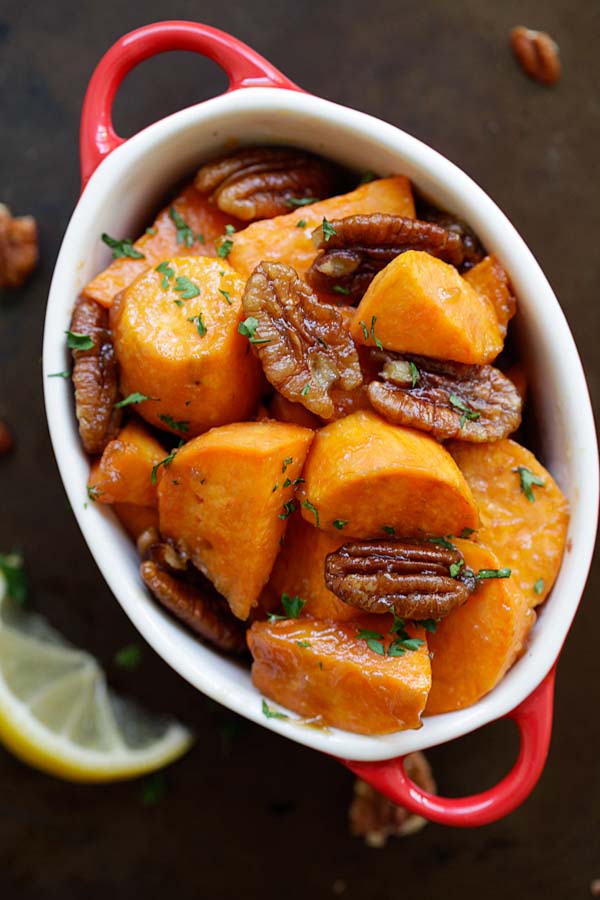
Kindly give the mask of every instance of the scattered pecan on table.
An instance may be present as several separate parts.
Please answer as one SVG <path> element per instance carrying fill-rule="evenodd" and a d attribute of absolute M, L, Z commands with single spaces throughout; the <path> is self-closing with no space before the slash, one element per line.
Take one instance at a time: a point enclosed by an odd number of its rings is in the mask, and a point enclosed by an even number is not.
<path fill-rule="evenodd" d="M 76 414 L 82 443 L 87 453 L 100 454 L 108 442 L 117 435 L 122 417 L 121 409 L 114 409 L 119 396 L 116 360 L 108 320 L 108 311 L 94 300 L 82 296 L 77 299 L 71 319 L 70 332 L 77 338 L 83 336 L 92 339 L 93 345 L 88 349 L 73 349 L 73 381 L 75 393 Z"/>
<path fill-rule="evenodd" d="M 344 326 L 341 312 L 335 306 L 321 302 L 291 266 L 275 262 L 261 262 L 248 279 L 243 299 L 244 314 L 248 317 L 243 324 L 250 337 L 253 349 L 261 361 L 266 378 L 288 400 L 301 403 L 313 413 L 327 419 L 334 415 L 334 404 L 330 392 L 333 385 L 349 391 L 363 383 L 357 350 L 348 331 Z"/>
<path fill-rule="evenodd" d="M 298 150 L 275 147 L 260 147 L 256 148 L 245 148 L 235 153 L 223 156 L 203 166 L 198 172 L 195 179 L 195 187 L 201 194 L 209 194 L 211 199 L 222 211 L 245 221 L 272 217 L 289 212 L 304 201 L 322 199 L 330 195 L 336 189 L 337 173 L 333 166 L 320 158 Z"/>
<path fill-rule="evenodd" d="M 13 217 L 8 207 L 0 202 L 0 289 L 20 287 L 36 267 L 38 260 L 38 247 L 37 228 L 35 220 L 32 216 Z"/>
<path fill-rule="evenodd" d="M 443 618 L 455 608 L 465 602 L 477 584 L 470 570 L 464 571 L 464 559 L 458 550 L 425 541 L 378 539 L 345 543 L 336 551 L 327 555 L 324 570 L 326 586 L 340 599 L 350 605 L 375 614 L 393 613 L 402 618 L 418 620 Z"/>
<path fill-rule="evenodd" d="M 379 213 L 366 215 L 355 215 L 331 221 L 330 226 L 335 233 L 325 235 L 321 226 L 313 231 L 312 238 L 317 249 L 323 251 L 314 261 L 306 276 L 312 287 L 318 290 L 336 291 L 347 298 L 349 302 L 357 302 L 361 298 L 374 276 L 398 255 L 408 250 L 421 250 L 461 268 L 474 259 L 472 246 L 462 233 L 432 222 Z"/>
<path fill-rule="evenodd" d="M 371 381 L 367 388 L 369 399 L 374 409 L 393 424 L 413 427 L 430 433 L 439 440 L 454 438 L 472 442 L 484 442 L 502 439 L 516 430 L 521 422 L 522 399 L 513 382 L 497 369 L 491 366 L 466 365 L 417 356 L 403 355 L 373 350 L 372 354 L 383 362 L 380 376 L 384 381 Z"/>
<path fill-rule="evenodd" d="M 357 779 L 354 785 L 354 796 L 349 810 L 350 830 L 352 835 L 364 837 L 366 845 L 372 848 L 384 847 L 389 837 L 402 837 L 418 832 L 427 824 L 427 820 L 401 806 L 396 805 L 375 790 L 364 781 Z M 405 755 L 403 763 L 407 776 L 422 789 L 430 793 L 435 793 L 437 788 L 430 765 L 424 754 L 418 751 Z"/>
<path fill-rule="evenodd" d="M 225 600 L 202 574 L 178 554 L 170 544 L 161 541 L 155 529 L 149 529 L 138 537 L 138 549 L 143 560 L 139 569 L 142 579 L 155 598 L 177 618 L 208 642 L 231 654 L 243 654 L 246 650 L 245 629 L 243 624 L 233 616 Z"/>
<path fill-rule="evenodd" d="M 548 86 L 552 86 L 559 80 L 561 73 L 561 65 L 558 44 L 545 32 L 529 29 L 523 26 L 517 26 L 510 31 L 510 42 L 511 48 L 516 58 L 525 72 L 530 78 Z"/>

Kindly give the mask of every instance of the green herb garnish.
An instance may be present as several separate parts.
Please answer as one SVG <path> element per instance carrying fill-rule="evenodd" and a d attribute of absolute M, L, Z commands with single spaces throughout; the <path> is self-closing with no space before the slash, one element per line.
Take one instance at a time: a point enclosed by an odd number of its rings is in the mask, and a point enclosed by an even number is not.
<path fill-rule="evenodd" d="M 382 530 L 387 534 L 391 536 L 395 536 L 395 528 L 392 526 L 386 525 L 382 525 Z"/>
<path fill-rule="evenodd" d="M 475 529 L 473 529 L 465 527 L 466 528 L 463 528 L 459 536 L 462 539 L 466 539 L 470 537 L 475 531 Z"/>
<path fill-rule="evenodd" d="M 310 500 L 305 499 L 302 504 L 303 508 L 307 509 L 314 515 L 316 528 L 319 528 L 320 526 L 319 514 L 317 508 L 312 504 Z"/>
<path fill-rule="evenodd" d="M 196 325 L 197 330 L 200 337 L 206 336 L 207 330 L 204 324 L 201 313 L 194 317 L 188 317 L 187 321 Z"/>
<path fill-rule="evenodd" d="M 49 378 L 57 378 L 59 377 L 65 379 L 70 377 L 72 373 L 68 370 L 67 370 L 59 372 L 51 373 L 46 376 Z"/>
<path fill-rule="evenodd" d="M 309 641 L 305 640 L 299 640 L 295 642 L 299 647 L 304 648 L 309 648 L 311 645 Z"/>
<path fill-rule="evenodd" d="M 291 597 L 285 592 L 281 597 L 281 602 L 287 618 L 298 618 L 306 602 L 297 595 Z"/>
<path fill-rule="evenodd" d="M 183 433 L 187 433 L 189 426 L 189 421 L 177 421 L 173 419 L 174 418 L 167 414 L 160 414 L 159 419 L 163 422 L 170 428 L 179 432 Z"/>
<path fill-rule="evenodd" d="M 92 502 L 96 502 L 96 500 L 102 495 L 102 490 L 96 486 L 88 484 L 86 487 L 88 497 Z"/>
<path fill-rule="evenodd" d="M 233 248 L 234 244 L 232 240 L 228 239 L 223 239 L 220 243 L 217 249 L 217 254 L 219 258 L 226 259 Z"/>
<path fill-rule="evenodd" d="M 507 578 L 511 576 L 511 568 L 501 568 L 499 569 L 482 569 L 475 574 L 475 578 L 478 580 L 497 579 L 495 578 L 502 579 Z"/>
<path fill-rule="evenodd" d="M 540 578 L 533 584 L 533 590 L 536 595 L 541 595 L 544 590 L 544 578 Z"/>
<path fill-rule="evenodd" d="M 431 537 L 427 539 L 430 542 L 438 545 L 450 550 L 456 550 L 456 547 L 451 543 L 452 535 L 449 535 L 445 537 Z"/>
<path fill-rule="evenodd" d="M 310 382 L 307 382 L 304 386 L 301 391 L 301 396 L 306 396 L 309 394 L 311 387 Z"/>
<path fill-rule="evenodd" d="M 385 648 L 383 642 L 383 635 L 378 632 L 366 629 L 359 629 L 357 633 L 358 640 L 364 640 L 369 648 L 370 649 L 380 655 L 385 656 Z"/>
<path fill-rule="evenodd" d="M 343 530 L 344 527 L 348 524 L 348 520 L 337 519 L 332 522 L 334 528 L 338 530 Z"/>
<path fill-rule="evenodd" d="M 169 216 L 175 225 L 176 231 L 176 241 L 178 245 L 182 244 L 187 247 L 191 247 L 194 242 L 194 235 L 192 229 L 178 212 L 172 205 L 169 209 Z"/>
<path fill-rule="evenodd" d="M 94 348 L 94 339 L 89 335 L 71 331 L 66 331 L 67 339 L 67 347 L 72 350 L 88 350 Z"/>
<path fill-rule="evenodd" d="M 146 233 L 153 236 L 156 235 L 156 229 L 153 227 L 149 227 L 147 228 L 146 229 Z"/>
<path fill-rule="evenodd" d="M 429 633 L 435 633 L 437 629 L 437 624 L 435 620 L 430 618 L 431 619 L 419 620 L 415 620 L 415 625 L 419 626 Z"/>
<path fill-rule="evenodd" d="M 7 554 L 0 554 L 0 580 L 3 579 L 5 583 L 6 594 L 8 598 L 20 604 L 24 604 L 27 599 L 28 589 L 28 585 L 25 573 L 23 558 L 20 553 L 14 552 Z"/>
<path fill-rule="evenodd" d="M 307 223 L 305 219 L 301 219 L 296 223 L 296 227 L 301 228 L 305 228 Z"/>
<path fill-rule="evenodd" d="M 519 474 L 521 491 L 523 492 L 529 502 L 535 502 L 535 496 L 532 488 L 534 486 L 545 487 L 545 481 L 530 470 L 523 466 L 519 466 L 512 470 Z"/>
<path fill-rule="evenodd" d="M 285 201 L 287 206 L 292 208 L 296 208 L 301 207 L 312 204 L 318 202 L 319 198 L 310 197 L 302 198 L 291 197 Z"/>
<path fill-rule="evenodd" d="M 414 388 L 417 384 L 420 378 L 420 373 L 418 368 L 413 361 L 409 361 L 409 368 L 411 375 L 411 387 Z"/>
<path fill-rule="evenodd" d="M 324 217 L 321 225 L 325 242 L 327 242 L 337 233 L 335 229 L 328 220 Z"/>
<path fill-rule="evenodd" d="M 372 316 L 370 330 L 371 335 L 378 349 L 382 350 L 383 346 L 381 342 L 375 334 L 375 325 L 377 318 L 376 316 Z"/>
<path fill-rule="evenodd" d="M 175 276 L 175 270 L 170 265 L 170 260 L 165 260 L 155 267 L 155 271 L 162 274 L 161 286 L 163 290 L 167 290 L 169 287 L 169 280 Z"/>
<path fill-rule="evenodd" d="M 178 276 L 175 280 L 175 285 L 174 290 L 180 294 L 181 299 L 186 300 L 194 298 L 200 295 L 200 290 L 197 285 L 192 282 L 187 276 Z"/>
<path fill-rule="evenodd" d="M 125 398 L 117 403 L 114 404 L 114 408 L 123 408 L 129 405 L 142 403 L 148 401 L 157 401 L 158 403 L 159 398 L 150 397 L 138 392 L 133 392 Z"/>
<path fill-rule="evenodd" d="M 451 563 L 449 569 L 449 573 L 452 578 L 456 578 L 460 575 L 461 571 L 464 566 L 464 559 L 460 559 L 459 561 Z"/>
<path fill-rule="evenodd" d="M 232 305 L 232 301 L 229 292 L 219 288 L 219 292 L 224 298 L 228 304 L 228 305 Z"/>
<path fill-rule="evenodd" d="M 280 519 L 285 520 L 296 510 L 295 501 L 291 500 L 283 504 L 283 512 L 279 516 Z"/>
<path fill-rule="evenodd" d="M 112 255 L 115 259 L 124 257 L 128 257 L 134 259 L 144 259 L 146 256 L 135 248 L 131 239 L 116 240 L 106 233 L 102 233 L 101 238 L 104 243 L 112 250 Z"/>
<path fill-rule="evenodd" d="M 286 720 L 289 719 L 289 716 L 271 708 L 263 698 L 262 703 L 262 711 L 266 718 L 282 719 Z"/>
<path fill-rule="evenodd" d="M 270 339 L 261 339 L 256 336 L 256 330 L 259 324 L 258 320 L 254 316 L 249 316 L 243 321 L 239 323 L 238 328 L 239 333 L 248 338 L 249 342 L 255 345 L 265 344 L 270 342 Z"/>
<path fill-rule="evenodd" d="M 293 462 L 293 457 L 289 457 L 284 459 L 282 466 L 282 473 L 285 473 L 286 470 L 289 465 Z"/>
<path fill-rule="evenodd" d="M 341 295 L 348 296 L 350 293 L 350 289 L 341 285 L 336 284 L 333 288 L 333 291 Z"/>
<path fill-rule="evenodd" d="M 461 428 L 463 428 L 466 420 L 478 420 L 480 417 L 480 413 L 473 410 L 463 402 L 459 396 L 455 394 L 449 394 L 449 402 L 453 407 L 461 412 L 460 420 L 459 423 Z"/>
<path fill-rule="evenodd" d="M 236 233 L 236 229 L 232 224 L 228 224 L 225 226 L 225 230 L 226 234 L 230 235 Z"/>
<path fill-rule="evenodd" d="M 157 476 L 158 470 L 162 467 L 168 467 L 172 461 L 175 457 L 178 449 L 182 445 L 183 441 L 180 441 L 179 446 L 173 449 L 169 455 L 160 461 L 152 468 L 151 477 L 151 482 L 154 486 L 157 481 Z"/>

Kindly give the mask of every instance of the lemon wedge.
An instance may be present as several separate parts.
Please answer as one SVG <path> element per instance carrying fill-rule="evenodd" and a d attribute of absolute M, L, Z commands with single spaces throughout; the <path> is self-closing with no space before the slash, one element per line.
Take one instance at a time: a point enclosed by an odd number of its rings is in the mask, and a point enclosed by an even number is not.
<path fill-rule="evenodd" d="M 6 577 L 0 571 L 0 741 L 21 760 L 43 771 L 71 781 L 102 782 L 138 777 L 161 768 L 182 756 L 190 747 L 193 738 L 186 728 L 169 718 L 146 712 L 130 701 L 116 695 L 108 689 L 105 674 L 93 656 L 68 644 L 42 617 L 25 609 L 8 596 Z"/>

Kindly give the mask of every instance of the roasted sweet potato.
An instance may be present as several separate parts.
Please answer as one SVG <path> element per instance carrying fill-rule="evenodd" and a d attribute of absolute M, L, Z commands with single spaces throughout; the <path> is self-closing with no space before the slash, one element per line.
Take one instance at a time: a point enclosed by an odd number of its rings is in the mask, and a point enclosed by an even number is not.
<path fill-rule="evenodd" d="M 382 655 L 373 649 L 359 635 L 359 628 L 380 634 L 386 650 L 389 646 L 391 616 L 364 616 L 352 622 L 329 622 L 305 618 L 273 622 L 255 622 L 246 637 L 254 660 L 252 671 L 252 682 L 265 696 L 304 717 L 315 718 L 327 725 L 358 733 L 374 735 L 418 727 L 431 682 L 431 668 L 423 629 L 408 627 L 409 634 L 424 641 L 418 650 L 408 650 L 401 656 Z"/>
<path fill-rule="evenodd" d="M 177 453 L 159 487 L 160 530 L 163 537 L 172 539 L 227 599 L 235 615 L 242 619 L 247 618 L 268 578 L 278 552 L 287 520 L 294 507 L 295 481 L 300 475 L 313 435 L 313 431 L 295 425 L 269 421 L 238 423 L 214 429 L 184 445 Z"/>
<path fill-rule="evenodd" d="M 290 519 L 282 548 L 277 558 L 269 583 L 278 596 L 286 593 L 290 596 L 298 595 L 305 603 L 304 611 L 315 618 L 343 621 L 360 617 L 361 611 L 343 602 L 327 589 L 324 578 L 325 557 L 330 553 L 335 552 L 344 542 L 343 530 L 331 534 L 311 526 L 297 512 Z"/>
<path fill-rule="evenodd" d="M 450 455 L 438 442 L 422 432 L 389 424 L 372 412 L 360 411 L 330 424 L 317 433 L 304 470 L 305 483 L 300 486 L 299 493 L 304 518 L 312 524 L 335 534 L 335 523 L 344 522 L 340 535 L 370 538 L 393 534 L 400 536 L 459 534 L 463 528 L 477 528 L 478 514 L 470 489 Z"/>
<path fill-rule="evenodd" d="M 300 403 L 296 403 L 289 400 L 277 391 L 275 391 L 272 398 L 269 403 L 268 409 L 271 417 L 279 421 L 297 424 L 314 430 L 321 427 L 322 421 L 307 409 Z"/>
<path fill-rule="evenodd" d="M 501 566 L 512 568 L 512 581 L 518 585 L 532 606 L 543 602 L 552 588 L 559 570 L 564 550 L 569 519 L 569 507 L 567 501 L 549 472 L 540 464 L 532 453 L 512 440 L 507 439 L 488 444 L 470 445 L 453 441 L 448 447 L 470 486 L 480 511 L 481 527 L 474 538 L 489 546 L 499 559 Z M 544 484 L 529 483 L 532 475 Z"/>
<path fill-rule="evenodd" d="M 428 635 L 432 667 L 432 685 L 426 708 L 426 714 L 431 715 L 466 708 L 486 694 L 496 685 L 523 650 L 527 636 L 535 621 L 535 616 L 517 582 L 511 577 L 505 578 L 490 578 L 481 581 L 467 601 L 438 623 L 436 633 Z M 455 540 L 456 545 L 463 555 L 466 565 L 476 573 L 482 570 L 496 570 L 502 567 L 500 561 L 487 547 L 464 540 Z"/>
<path fill-rule="evenodd" d="M 516 300 L 512 292 L 508 276 L 498 259 L 493 255 L 489 255 L 471 269 L 465 273 L 464 278 L 474 289 L 489 299 L 494 307 L 502 339 L 506 336 L 508 323 L 516 311 Z"/>
<path fill-rule="evenodd" d="M 115 296 L 127 287 L 148 267 L 154 267 L 162 261 L 175 256 L 215 256 L 215 239 L 224 234 L 226 225 L 230 224 L 235 228 L 244 226 L 238 220 L 222 212 L 198 192 L 193 185 L 188 185 L 172 203 L 160 212 L 153 224 L 133 245 L 136 250 L 144 255 L 142 259 L 125 256 L 115 259 L 83 289 L 84 296 L 94 299 L 107 307 L 111 306 Z M 178 216 L 178 224 L 187 225 L 189 230 L 178 229 L 174 220 Z M 175 210 L 175 215 L 170 214 L 171 209 Z"/>
<path fill-rule="evenodd" d="M 223 260 L 190 257 L 170 260 L 158 270 L 148 269 L 123 294 L 111 310 L 114 345 L 120 369 L 121 388 L 124 394 L 139 392 L 152 399 L 138 405 L 137 410 L 150 423 L 179 435 L 197 435 L 212 427 L 249 417 L 257 406 L 262 383 L 261 367 L 251 350 L 248 339 L 238 332 L 242 309 L 243 280 Z"/>
<path fill-rule="evenodd" d="M 231 237 L 233 244 L 229 259 L 235 269 L 247 278 L 261 261 L 274 260 L 290 265 L 302 276 L 316 258 L 317 250 L 311 240 L 311 232 L 320 225 L 325 217 L 329 220 L 357 214 L 367 214 L 377 212 L 395 214 L 414 218 L 415 210 L 410 182 L 403 175 L 379 180 L 366 184 L 347 194 L 330 198 L 310 205 L 300 207 L 286 215 L 256 222 Z M 304 227 L 298 224 L 304 222 Z"/>
<path fill-rule="evenodd" d="M 156 506 L 140 506 L 129 503 L 114 503 L 113 509 L 118 518 L 131 538 L 135 542 L 142 533 L 150 528 L 154 528 L 158 530 L 159 522 L 158 511 Z"/>
<path fill-rule="evenodd" d="M 99 502 L 132 504 L 142 507 L 156 507 L 157 503 L 156 484 L 152 483 L 152 470 L 168 453 L 163 447 L 147 430 L 141 422 L 132 420 L 121 430 L 116 438 L 109 442 L 100 458 L 92 466 L 88 484 L 90 495 Z M 162 470 L 157 470 L 157 482 L 162 474 Z"/>
<path fill-rule="evenodd" d="M 379 342 L 386 349 L 470 364 L 486 364 L 491 362 L 502 349 L 503 343 L 494 307 L 488 297 L 478 292 L 450 265 L 422 251 L 407 251 L 394 259 L 372 281 L 355 312 L 351 332 L 357 343 L 374 346 Z"/>

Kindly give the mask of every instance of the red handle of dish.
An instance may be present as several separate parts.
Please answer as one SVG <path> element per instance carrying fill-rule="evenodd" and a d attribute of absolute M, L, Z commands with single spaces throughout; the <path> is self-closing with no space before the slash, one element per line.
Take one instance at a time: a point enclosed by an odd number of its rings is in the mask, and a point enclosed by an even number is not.
<path fill-rule="evenodd" d="M 491 823 L 509 814 L 526 800 L 541 776 L 548 753 L 552 727 L 555 666 L 532 694 L 507 716 L 516 722 L 520 733 L 520 748 L 517 760 L 512 770 L 494 787 L 481 793 L 462 798 L 443 798 L 422 790 L 405 773 L 402 756 L 381 762 L 360 762 L 341 760 L 350 770 L 392 801 L 431 821 L 456 827 L 475 827 Z"/>
<path fill-rule="evenodd" d="M 119 86 L 129 71 L 143 61 L 159 53 L 178 50 L 198 52 L 214 61 L 223 68 L 229 79 L 229 91 L 251 86 L 275 87 L 296 90 L 301 90 L 261 56 L 244 43 L 224 32 L 200 23 L 185 21 L 163 21 L 144 26 L 123 36 L 108 50 L 94 71 L 87 90 L 83 106 L 80 131 L 80 152 L 82 187 L 86 184 L 100 162 L 113 150 L 125 141 L 115 133 L 112 122 L 112 105 Z"/>

